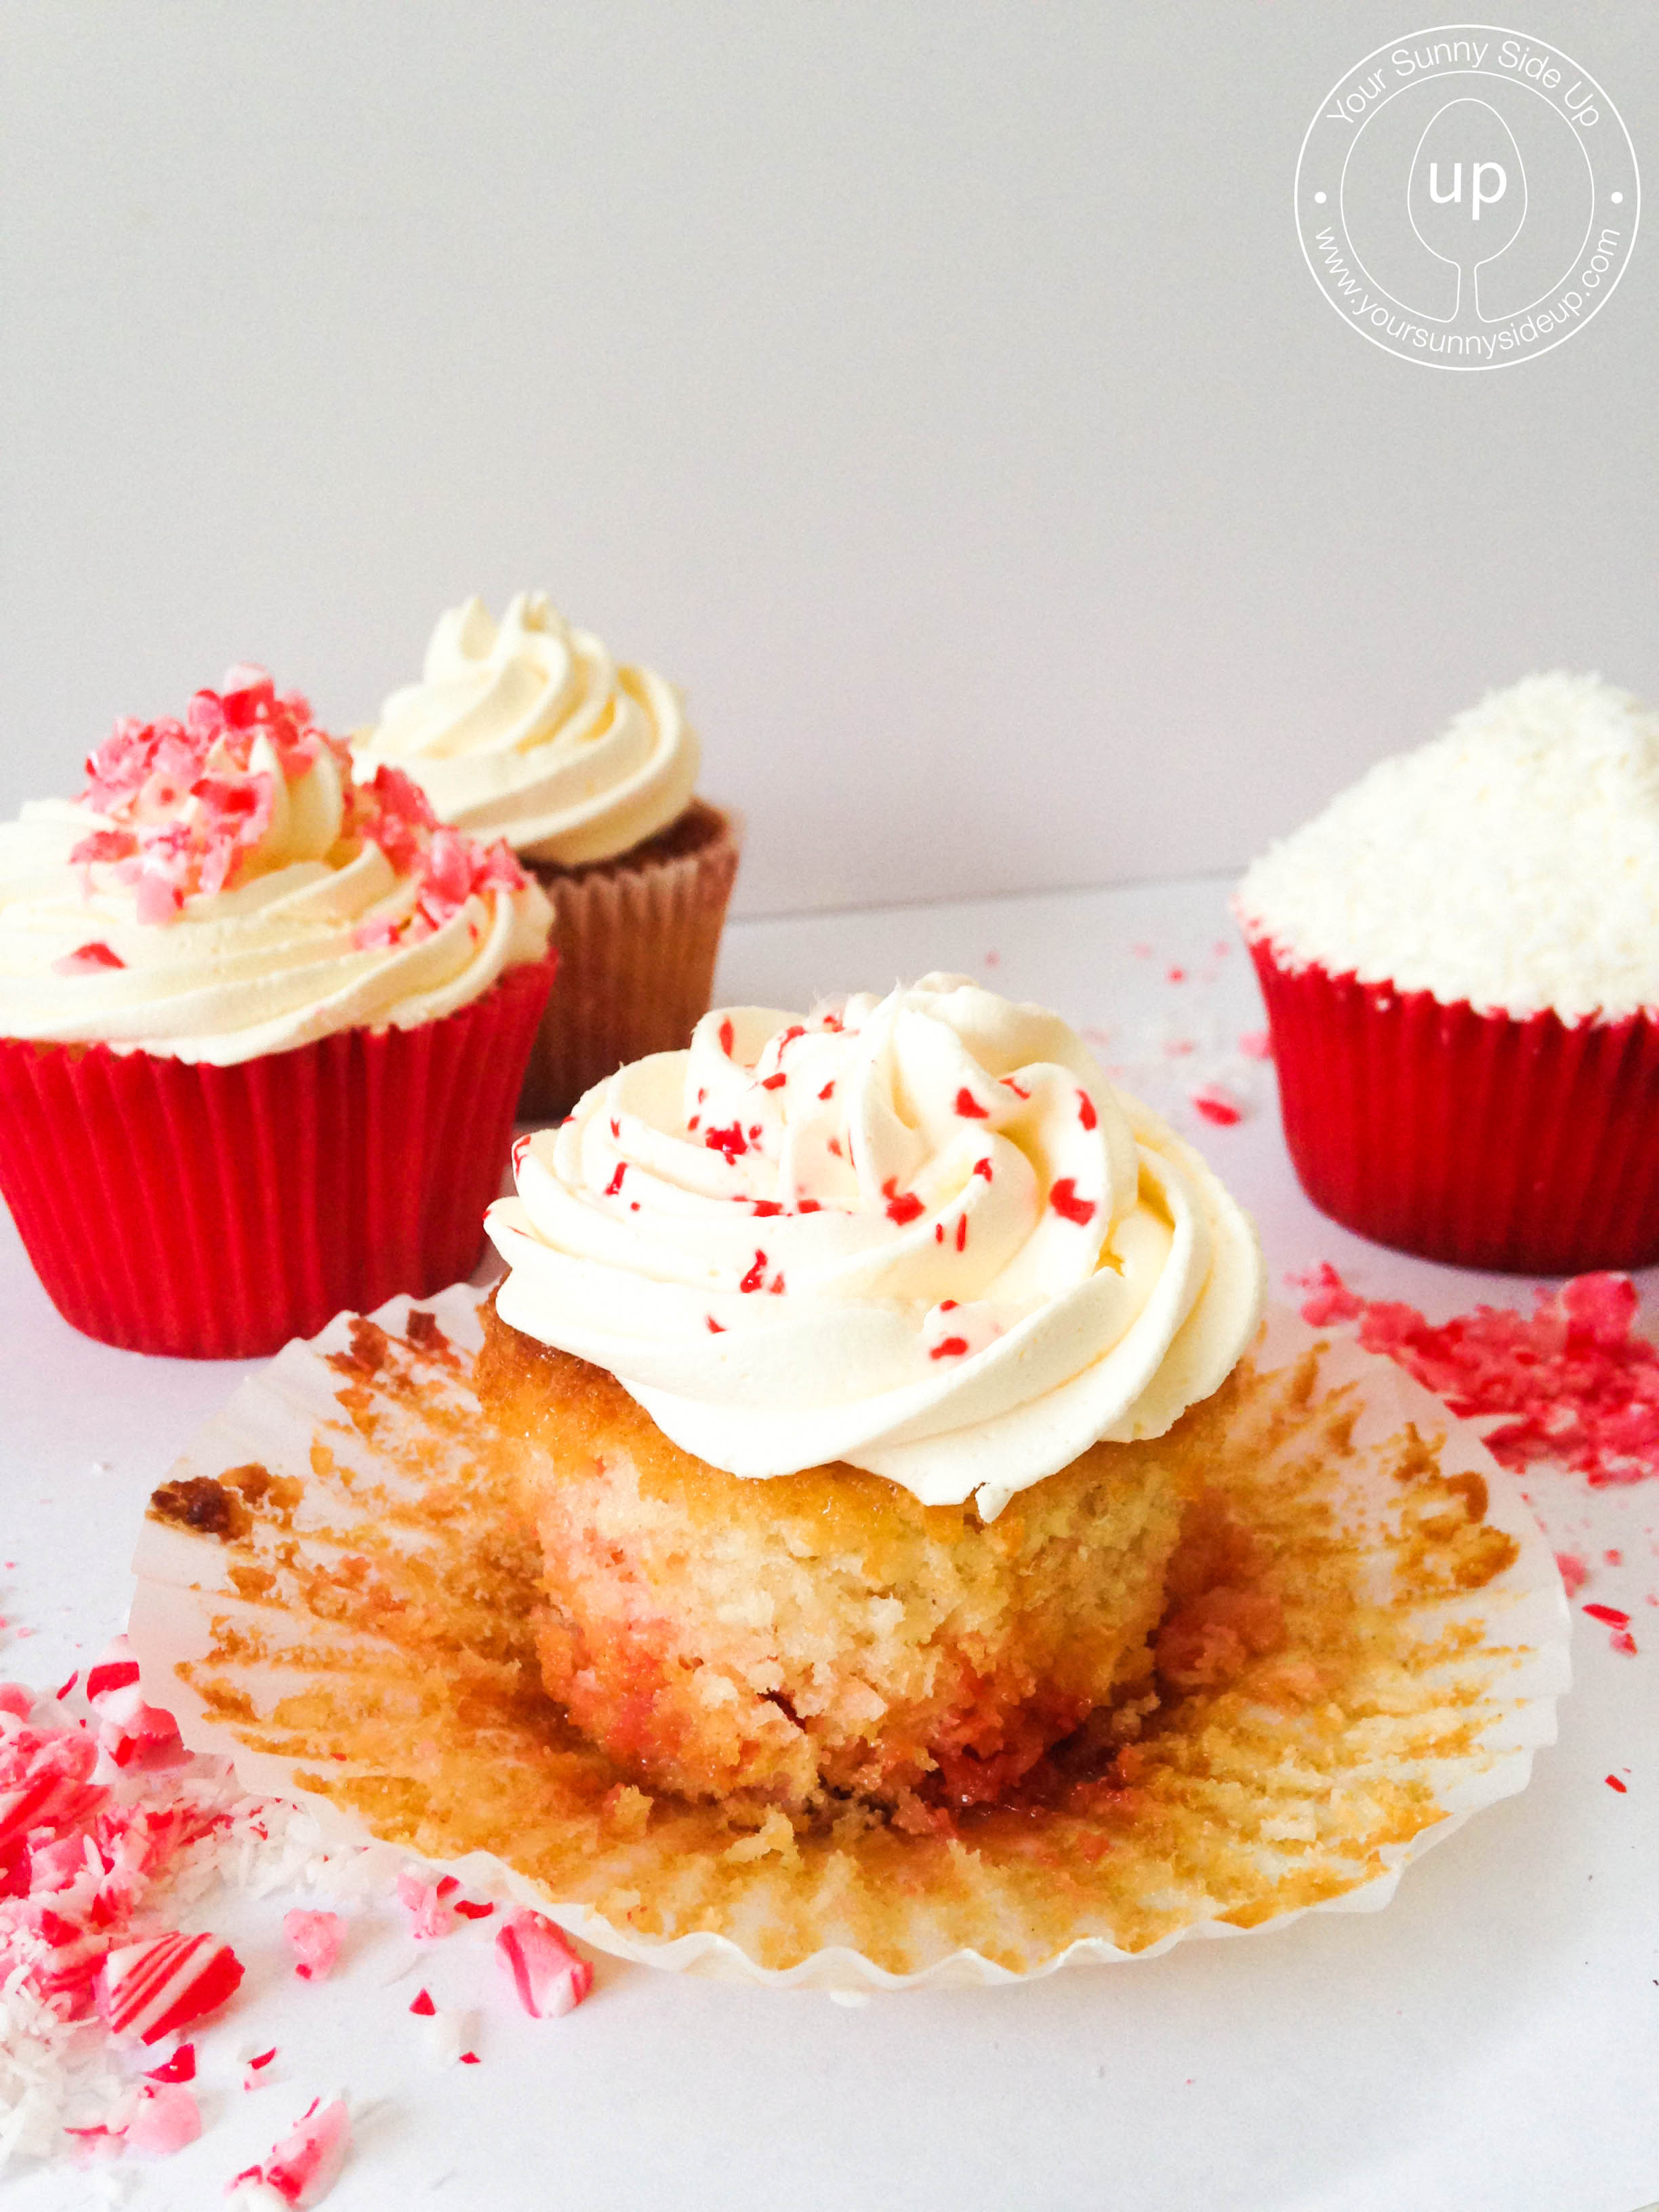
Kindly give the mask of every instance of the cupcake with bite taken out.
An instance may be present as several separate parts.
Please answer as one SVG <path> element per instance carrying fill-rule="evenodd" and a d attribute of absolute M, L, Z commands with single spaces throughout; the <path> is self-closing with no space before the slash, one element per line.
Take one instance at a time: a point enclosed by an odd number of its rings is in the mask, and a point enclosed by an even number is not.
<path fill-rule="evenodd" d="M 479 1252 L 478 1216 L 498 1184 L 523 1066 L 551 982 L 548 902 L 507 850 L 441 827 L 418 787 L 393 769 L 356 782 L 348 745 L 315 726 L 306 702 L 246 666 L 194 697 L 182 720 L 124 720 L 90 759 L 76 799 L 33 803 L 0 830 L 0 1185 L 46 1291 L 64 1317 L 89 1334 L 131 1349 L 200 1358 L 267 1354 L 348 1307 L 368 1310 L 399 1290 L 427 1292 L 469 1273 Z"/>
<path fill-rule="evenodd" d="M 1288 1149 L 1313 1201 L 1338 1221 L 1383 1243 L 1466 1267 L 1546 1274 L 1629 1268 L 1659 1260 L 1659 714 L 1595 678 L 1536 674 L 1464 712 L 1433 742 L 1384 761 L 1250 866 L 1235 902 L 1266 997 Z"/>
<path fill-rule="evenodd" d="M 1061 1738 L 1134 1722 L 1152 1698 L 1152 1638 L 1166 1606 L 1170 1560 L 1205 1476 L 1207 1434 L 1261 1310 L 1262 1267 L 1252 1227 L 1196 1153 L 1110 1083 L 1060 1018 L 945 975 L 877 1000 L 863 995 L 799 1016 L 749 1007 L 706 1016 L 686 1050 L 647 1056 L 589 1091 L 562 1128 L 518 1143 L 515 1196 L 491 1208 L 489 1231 L 511 1271 L 493 1300 L 476 1380 L 539 1533 L 547 1602 L 538 1638 L 544 1685 L 583 1732 L 650 1787 L 780 1808 L 807 1821 L 854 1806 L 913 1827 L 1006 1796 Z"/>
<path fill-rule="evenodd" d="M 363 763 L 396 765 L 422 784 L 440 820 L 477 836 L 507 842 L 540 882 L 552 904 L 562 976 L 533 1049 L 520 1109 L 526 1118 L 551 1118 L 625 1060 L 683 1046 L 709 1000 L 718 945 L 740 850 L 738 820 L 695 796 L 701 748 L 676 690 L 649 669 L 617 665 L 598 638 L 568 625 L 541 593 L 519 593 L 498 624 L 476 597 L 441 617 L 428 648 L 422 678 L 388 697 L 377 723 L 354 740 Z"/>

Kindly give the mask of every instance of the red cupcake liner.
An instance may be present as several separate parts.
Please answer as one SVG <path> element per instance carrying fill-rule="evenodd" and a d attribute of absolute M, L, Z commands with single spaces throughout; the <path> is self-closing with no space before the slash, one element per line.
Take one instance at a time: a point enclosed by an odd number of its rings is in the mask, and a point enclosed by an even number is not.
<path fill-rule="evenodd" d="M 1268 942 L 1246 933 L 1267 1008 L 1287 1146 L 1302 1187 L 1322 1212 L 1377 1243 L 1470 1268 L 1547 1275 L 1644 1267 L 1659 1259 L 1659 1020 L 1644 1012 L 1620 1020 L 1565 1022 L 1551 1012 L 1522 1019 L 1331 973 L 1317 963 L 1290 968 Z"/>
<path fill-rule="evenodd" d="M 525 1064 L 552 982 L 552 957 L 508 970 L 488 993 L 448 1016 L 410 1029 L 347 1030 L 302 1047 L 223 1067 L 105 1047 L 0 1040 L 0 1185 L 42 1284 L 63 1317 L 92 1338 L 141 1352 L 208 1358 L 270 1355 L 293 1337 L 312 1335 L 342 1309 L 367 1312 L 400 1290 L 423 1297 L 470 1273 L 482 1250 L 483 1209 L 497 1194 Z"/>

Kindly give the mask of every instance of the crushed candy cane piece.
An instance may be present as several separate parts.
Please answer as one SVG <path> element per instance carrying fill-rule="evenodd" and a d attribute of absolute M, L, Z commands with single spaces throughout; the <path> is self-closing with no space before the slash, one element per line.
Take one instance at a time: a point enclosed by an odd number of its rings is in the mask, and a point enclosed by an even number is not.
<path fill-rule="evenodd" d="M 1584 1585 L 1589 1577 L 1589 1571 L 1583 1559 L 1574 1554 L 1557 1553 L 1555 1559 L 1567 1595 L 1571 1598 Z"/>
<path fill-rule="evenodd" d="M 453 1909 L 459 1916 L 470 1920 L 483 1919 L 492 1916 L 496 1909 L 492 1902 L 461 1899 L 456 1900 Z"/>
<path fill-rule="evenodd" d="M 1291 1283 L 1308 1293 L 1299 1307 L 1302 1318 L 1312 1328 L 1322 1328 L 1358 1319 L 1363 1310 L 1362 1301 L 1344 1283 L 1330 1263 L 1324 1263 L 1303 1276 L 1291 1276 Z"/>
<path fill-rule="evenodd" d="M 126 2148 L 137 2155 L 151 2157 L 171 2155 L 200 2137 L 204 2127 L 199 2107 L 191 2090 L 178 2083 L 147 2081 L 141 2085 L 125 2128 Z"/>
<path fill-rule="evenodd" d="M 110 1692 L 135 1687 L 139 1682 L 139 1668 L 127 1638 L 124 1634 L 111 1640 L 87 1673 L 84 1692 L 88 1702 L 95 1705 Z"/>
<path fill-rule="evenodd" d="M 468 2008 L 437 2008 L 422 2020 L 420 2033 L 424 2058 L 434 2067 L 447 2067 L 460 2062 L 464 2050 L 469 2045 L 474 2025 L 474 2014 Z"/>
<path fill-rule="evenodd" d="M 170 2058 L 156 2067 L 148 2070 L 147 2079 L 159 2082 L 188 2082 L 195 2078 L 196 2066 L 194 2045 L 185 2041 L 179 2045 Z"/>
<path fill-rule="evenodd" d="M 440 1940 L 453 1932 L 454 1918 L 447 1900 L 459 1885 L 453 1876 L 447 1876 L 435 1882 L 427 1881 L 419 1872 L 409 1868 L 400 1874 L 396 1883 L 396 1896 L 410 1916 L 410 1933 L 416 1941 Z"/>
<path fill-rule="evenodd" d="M 245 2169 L 230 2183 L 227 2193 L 232 2205 L 250 2208 L 273 2203 L 283 2207 L 309 2208 L 324 2199 L 339 2177 L 350 2142 L 349 2118 L 344 2100 L 337 2098 L 325 2106 L 315 2100 L 289 2136 L 277 2143 L 264 2164 Z"/>
<path fill-rule="evenodd" d="M 592 1965 L 580 1957 L 555 1923 L 527 1909 L 511 1913 L 495 1937 L 495 1950 L 511 1975 L 523 2008 L 533 2018 L 561 2017 L 579 2005 L 591 1991 L 593 1977 Z"/>
<path fill-rule="evenodd" d="M 1211 1083 L 1194 1089 L 1189 1095 L 1192 1105 L 1203 1118 L 1218 1126 L 1233 1126 L 1243 1118 L 1245 1110 L 1239 1100 L 1220 1083 Z"/>
<path fill-rule="evenodd" d="M 234 1995 L 243 1977 L 243 1968 L 230 1948 L 206 1932 L 188 1937 L 176 1932 L 112 1950 L 106 1957 L 96 1980 L 97 2010 L 114 2035 L 133 2034 L 149 2044 L 218 2009 Z"/>
<path fill-rule="evenodd" d="M 126 964 L 107 943 L 94 940 L 83 944 L 51 963 L 52 973 L 70 976 L 125 969 Z"/>
<path fill-rule="evenodd" d="M 1498 1463 L 1515 1473 L 1540 1462 L 1557 1462 L 1585 1476 L 1592 1487 L 1637 1482 L 1659 1473 L 1659 1350 L 1632 1332 L 1639 1300 L 1629 1276 L 1607 1273 L 1571 1278 L 1555 1293 L 1539 1288 L 1532 1315 L 1484 1305 L 1437 1328 L 1409 1304 L 1357 1299 L 1329 1267 L 1319 1270 L 1321 1285 L 1353 1303 L 1361 1346 L 1392 1357 L 1459 1416 L 1507 1415 L 1485 1438 Z"/>
<path fill-rule="evenodd" d="M 287 1912 L 283 1922 L 283 1933 L 295 1954 L 295 1974 L 303 1980 L 322 1980 L 329 1976 L 337 1960 L 344 1937 L 344 1923 L 340 1915 L 329 1911 L 297 1909 Z"/>
<path fill-rule="evenodd" d="M 410 2012 L 416 2016 L 430 2018 L 435 2014 L 436 2006 L 429 1993 L 423 1986 L 417 1993 L 409 2008 Z"/>

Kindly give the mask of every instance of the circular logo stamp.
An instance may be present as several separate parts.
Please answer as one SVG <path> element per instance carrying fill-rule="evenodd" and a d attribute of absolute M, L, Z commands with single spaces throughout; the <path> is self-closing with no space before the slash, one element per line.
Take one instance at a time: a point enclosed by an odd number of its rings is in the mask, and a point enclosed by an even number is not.
<path fill-rule="evenodd" d="M 1457 23 L 1407 35 L 1376 49 L 1342 77 L 1322 102 L 1304 140 L 1296 177 L 1296 214 L 1304 258 L 1331 307 L 1367 339 L 1406 359 L 1438 368 L 1470 370 L 1511 365 L 1546 352 L 1583 327 L 1606 301 L 1628 264 L 1638 223 L 1639 185 L 1634 149 L 1620 116 L 1597 81 L 1551 43 L 1498 27 Z"/>

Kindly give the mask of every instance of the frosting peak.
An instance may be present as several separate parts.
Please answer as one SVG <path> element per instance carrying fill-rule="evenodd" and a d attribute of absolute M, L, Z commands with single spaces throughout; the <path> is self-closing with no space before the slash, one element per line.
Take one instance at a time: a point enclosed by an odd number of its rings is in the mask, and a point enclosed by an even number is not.
<path fill-rule="evenodd" d="M 477 597 L 441 617 L 426 652 L 422 680 L 388 696 L 378 724 L 357 740 L 362 759 L 398 763 L 421 783 L 441 819 L 476 834 L 501 837 L 531 859 L 570 866 L 612 858 L 665 829 L 689 804 L 699 767 L 699 744 L 672 688 L 647 669 L 617 665 L 597 638 L 567 623 L 543 594 L 522 592 L 513 599 L 498 626 Z"/>
<path fill-rule="evenodd" d="M 490 1209 L 489 1231 L 513 1271 L 498 1296 L 501 1316 L 516 1328 L 611 1370 L 673 1440 L 729 1473 L 763 1478 L 841 1459 L 900 1481 L 926 1504 L 957 1503 L 975 1492 L 983 1517 L 1098 1440 L 1158 1435 L 1226 1376 L 1260 1317 L 1262 1267 L 1251 1225 L 1200 1158 L 1145 1109 L 1114 1090 L 1079 1039 L 1059 1018 L 952 977 L 933 975 L 880 1000 L 863 994 L 802 1016 L 741 1007 L 705 1016 L 686 1051 L 636 1061 L 586 1094 L 562 1128 L 520 1142 L 516 1196 Z"/>
<path fill-rule="evenodd" d="M 0 1035 L 60 1042 L 96 1042 L 227 1065 L 358 1025 L 416 1025 L 481 996 L 505 967 L 543 957 L 551 918 L 546 900 L 503 844 L 489 848 L 440 825 L 418 787 L 394 769 L 356 783 L 348 745 L 315 726 L 302 696 L 278 694 L 263 670 L 236 667 L 220 692 L 198 691 L 181 720 L 123 720 L 86 763 L 87 783 L 76 800 L 34 802 L 0 829 Z"/>

